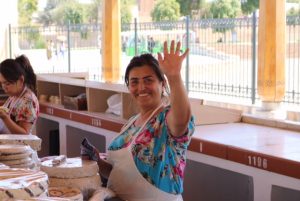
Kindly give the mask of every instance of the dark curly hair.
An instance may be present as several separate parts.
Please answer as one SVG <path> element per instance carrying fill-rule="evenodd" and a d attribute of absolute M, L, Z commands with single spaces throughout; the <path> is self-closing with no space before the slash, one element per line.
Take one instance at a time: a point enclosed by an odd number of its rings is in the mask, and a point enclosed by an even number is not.
<path fill-rule="evenodd" d="M 159 64 L 156 58 L 151 54 L 141 54 L 143 55 L 136 56 L 132 58 L 126 69 L 125 74 L 125 83 L 128 87 L 129 83 L 129 75 L 130 71 L 134 68 L 141 67 L 145 65 L 149 66 L 153 70 L 160 81 L 163 82 L 165 81 L 164 75 L 159 66 Z"/>
<path fill-rule="evenodd" d="M 0 72 L 2 75 L 8 82 L 13 83 L 17 82 L 17 81 L 23 74 L 24 78 L 24 81 L 25 85 L 29 88 L 35 93 L 36 93 L 36 76 L 28 58 L 24 55 L 20 55 L 22 56 L 19 56 L 14 59 L 7 59 L 1 62 L 0 65 Z"/>

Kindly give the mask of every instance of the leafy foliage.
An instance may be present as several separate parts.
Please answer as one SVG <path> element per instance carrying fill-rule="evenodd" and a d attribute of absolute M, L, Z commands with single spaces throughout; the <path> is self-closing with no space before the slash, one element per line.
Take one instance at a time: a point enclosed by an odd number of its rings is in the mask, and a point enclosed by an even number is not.
<path fill-rule="evenodd" d="M 300 0 L 286 0 L 288 4 L 289 3 L 300 3 Z"/>
<path fill-rule="evenodd" d="M 102 0 L 95 0 L 90 4 L 82 4 L 77 1 L 79 0 L 48 0 L 45 8 L 43 12 L 39 13 L 38 21 L 43 24 L 46 25 L 56 24 L 59 25 L 67 24 L 69 22 L 72 24 L 85 23 L 98 22 L 99 17 L 99 13 L 101 6 Z"/>
<path fill-rule="evenodd" d="M 180 16 L 180 6 L 178 2 L 175 1 L 177 0 L 159 0 L 156 4 L 151 14 L 152 18 L 153 21 L 157 22 L 161 21 L 165 21 L 170 20 L 168 21 L 178 20 Z"/>
<path fill-rule="evenodd" d="M 69 21 L 73 24 L 82 23 L 99 23 L 99 20 L 101 20 L 102 10 L 102 0 L 94 0 L 89 4 L 82 4 L 77 1 L 79 0 L 48 0 L 44 11 L 39 13 L 38 21 L 45 25 L 49 25 L 53 24 L 62 25 L 68 23 Z M 120 7 L 121 5 L 121 23 L 130 23 L 132 20 L 131 10 L 131 6 L 135 4 L 135 0 L 121 0 Z"/>
<path fill-rule="evenodd" d="M 102 1 L 103 0 L 92 0 L 94 1 L 90 4 L 88 4 L 84 7 L 84 11 L 85 11 L 83 20 L 84 22 L 95 23 L 99 23 L 100 18 L 101 19 Z"/>
<path fill-rule="evenodd" d="M 204 6 L 206 2 L 205 0 L 176 0 L 180 5 L 180 11 L 181 15 L 185 16 L 189 15 L 190 17 L 192 14 L 192 10 L 198 10 L 204 7 Z"/>
<path fill-rule="evenodd" d="M 210 11 L 212 15 L 213 18 L 221 18 L 219 19 L 226 18 L 235 18 L 240 12 L 240 1 L 238 0 L 217 0 L 211 4 Z M 226 23 L 223 28 L 219 28 L 221 27 L 219 25 L 214 28 L 214 31 L 218 32 L 222 32 L 224 33 L 228 30 L 230 30 L 234 31 L 234 29 L 235 25 L 233 21 L 230 21 L 230 23 Z M 221 40 L 227 41 L 226 40 L 226 35 L 224 34 L 224 39 Z"/>
<path fill-rule="evenodd" d="M 298 10 L 293 7 L 289 10 L 288 9 L 287 16 L 296 16 L 300 14 L 299 10 Z"/>
<path fill-rule="evenodd" d="M 215 18 L 235 18 L 240 12 L 240 1 L 238 0 L 217 0 L 211 3 L 210 12 L 212 13 L 212 17 Z"/>
<path fill-rule="evenodd" d="M 18 3 L 19 20 L 19 24 L 22 25 L 27 25 L 25 26 L 31 25 L 32 19 L 32 15 L 36 10 L 37 12 L 38 0 L 19 0 Z"/>
<path fill-rule="evenodd" d="M 258 9 L 259 7 L 259 0 L 247 0 L 247 1 L 241 4 L 242 13 L 249 15 L 250 14 L 254 11 Z"/>
<path fill-rule="evenodd" d="M 121 0 L 121 23 L 124 24 L 132 22 L 132 16 L 130 8 L 135 4 L 135 1 L 133 0 Z"/>

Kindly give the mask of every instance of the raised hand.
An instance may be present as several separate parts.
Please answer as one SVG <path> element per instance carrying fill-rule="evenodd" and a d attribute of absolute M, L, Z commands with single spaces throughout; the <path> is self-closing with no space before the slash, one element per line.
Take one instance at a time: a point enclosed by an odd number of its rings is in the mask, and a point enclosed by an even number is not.
<path fill-rule="evenodd" d="M 167 77 L 167 81 L 169 85 L 170 91 L 169 97 L 171 109 L 167 117 L 168 126 L 172 135 L 178 137 L 183 135 L 187 129 L 188 123 L 191 117 L 191 111 L 188 97 L 182 80 L 180 70 L 181 72 L 181 66 L 183 61 L 186 57 L 189 51 L 188 48 L 182 55 L 180 51 L 181 43 L 177 42 L 175 50 L 175 42 L 173 39 L 171 42 L 170 48 L 169 50 L 167 42 L 164 42 L 164 48 L 163 55 L 159 53 L 158 56 L 158 61 L 161 69 L 166 76 Z"/>
<path fill-rule="evenodd" d="M 165 54 L 158 53 L 158 59 L 160 67 L 163 72 L 167 77 L 172 76 L 180 75 L 181 65 L 182 67 L 182 62 L 186 57 L 189 51 L 189 49 L 187 49 L 181 56 L 180 53 L 181 43 L 177 41 L 176 48 L 175 50 L 175 42 L 173 39 L 171 42 L 170 48 L 170 52 L 168 49 L 168 44 L 166 40 L 164 43 L 164 48 L 163 53 Z"/>

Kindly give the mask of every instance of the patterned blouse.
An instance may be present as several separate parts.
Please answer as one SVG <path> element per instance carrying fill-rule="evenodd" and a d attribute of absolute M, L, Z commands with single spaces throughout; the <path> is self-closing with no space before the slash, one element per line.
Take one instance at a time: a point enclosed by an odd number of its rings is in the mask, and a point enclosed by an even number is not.
<path fill-rule="evenodd" d="M 170 109 L 170 105 L 156 116 L 152 117 L 143 130 L 139 133 L 134 142 L 131 149 L 134 161 L 139 171 L 148 182 L 160 189 L 166 192 L 174 194 L 181 194 L 183 191 L 183 179 L 186 162 L 186 151 L 191 139 L 191 137 L 194 131 L 194 121 L 193 117 L 189 120 L 188 129 L 184 135 L 180 137 L 173 137 L 171 134 L 167 124 L 166 117 L 167 114 Z M 108 149 L 111 150 L 117 150 L 129 146 L 132 140 L 132 138 L 139 129 L 132 124 L 129 128 L 112 141 Z"/>
<path fill-rule="evenodd" d="M 38 100 L 34 93 L 28 88 L 27 87 L 21 97 L 10 96 L 4 104 L 8 109 L 9 107 L 10 115 L 11 119 L 15 122 L 18 123 L 16 122 L 24 121 L 30 123 L 35 124 L 36 121 L 38 117 L 39 111 L 39 105 Z"/>

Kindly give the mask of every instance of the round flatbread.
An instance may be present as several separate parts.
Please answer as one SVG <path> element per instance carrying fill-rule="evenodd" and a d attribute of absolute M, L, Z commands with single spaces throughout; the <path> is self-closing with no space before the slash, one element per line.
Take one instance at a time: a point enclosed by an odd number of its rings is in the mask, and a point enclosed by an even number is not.
<path fill-rule="evenodd" d="M 48 185 L 48 178 L 47 174 L 41 171 L 34 170 L 14 169 L 0 169 L 0 200 L 4 200 L 13 199 L 11 200 L 20 199 L 25 199 L 33 197 L 37 197 L 47 191 Z"/>
<path fill-rule="evenodd" d="M 49 187 L 48 190 L 48 196 L 50 197 L 54 197 L 67 198 L 73 201 L 83 201 L 83 196 L 79 188 L 69 187 Z"/>
<path fill-rule="evenodd" d="M 41 150 L 41 146 L 42 140 L 38 137 L 35 135 L 31 134 L 27 135 L 17 134 L 1 134 L 0 137 L 0 144 L 20 145 L 29 145 L 33 150 L 37 151 Z"/>
<path fill-rule="evenodd" d="M 12 154 L 0 155 L 0 161 L 13 160 L 21 159 L 29 157 L 31 157 L 32 153 L 32 151 L 30 150 L 28 150 L 23 153 L 16 154 Z"/>
<path fill-rule="evenodd" d="M 9 166 L 16 165 L 21 165 L 26 164 L 30 162 L 31 162 L 32 159 L 29 157 L 26 158 L 13 160 L 2 161 L 3 164 L 4 162 L 4 164 Z"/>
<path fill-rule="evenodd" d="M 79 188 L 81 191 L 83 195 L 84 200 L 87 200 L 93 193 L 93 192 L 101 186 L 101 182 L 99 174 L 97 174 L 93 176 L 80 178 L 68 179 L 57 178 L 49 177 L 49 186 L 52 187 L 57 187 L 62 186 Z"/>
<path fill-rule="evenodd" d="M 30 198 L 23 200 L 23 199 L 19 201 L 70 201 L 70 199 L 55 197 L 49 197 L 41 196 L 39 197 L 34 198 Z"/>
<path fill-rule="evenodd" d="M 97 174 L 99 169 L 96 161 L 87 160 L 83 160 L 80 158 L 67 158 L 64 162 L 58 163 L 60 164 L 55 163 L 56 159 L 45 160 L 47 161 L 42 162 L 40 169 L 48 174 L 49 177 L 58 178 L 69 178 L 69 179 L 73 178 L 77 178 L 88 177 L 93 176 Z"/>
<path fill-rule="evenodd" d="M 32 169 L 35 165 L 36 164 L 32 161 L 30 161 L 22 164 L 10 165 L 11 168 L 17 168 L 28 169 Z"/>
<path fill-rule="evenodd" d="M 3 144 L 5 145 L 0 145 L 0 155 L 18 154 L 24 153 L 30 150 L 30 147 L 27 145 L 17 145 Z"/>
<path fill-rule="evenodd" d="M 0 163 L 0 169 L 6 169 L 10 167 L 2 163 Z"/>

